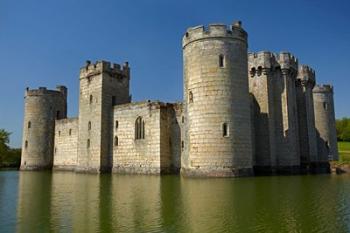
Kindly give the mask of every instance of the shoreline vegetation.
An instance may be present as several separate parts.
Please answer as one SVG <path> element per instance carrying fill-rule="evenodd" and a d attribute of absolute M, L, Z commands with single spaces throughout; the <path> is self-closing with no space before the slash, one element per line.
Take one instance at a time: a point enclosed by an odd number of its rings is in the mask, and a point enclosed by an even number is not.
<path fill-rule="evenodd" d="M 21 155 L 21 149 L 17 148 L 10 148 L 9 143 L 9 137 L 11 133 L 3 129 L 0 129 L 0 168 L 1 170 L 8 169 L 18 169 L 20 165 Z"/>

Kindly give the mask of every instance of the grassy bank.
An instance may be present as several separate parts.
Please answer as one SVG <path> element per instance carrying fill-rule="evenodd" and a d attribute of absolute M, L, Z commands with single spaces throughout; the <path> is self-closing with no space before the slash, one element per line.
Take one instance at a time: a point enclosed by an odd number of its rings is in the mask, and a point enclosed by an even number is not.
<path fill-rule="evenodd" d="M 339 162 L 346 162 L 350 163 L 350 142 L 338 142 L 339 158 Z"/>

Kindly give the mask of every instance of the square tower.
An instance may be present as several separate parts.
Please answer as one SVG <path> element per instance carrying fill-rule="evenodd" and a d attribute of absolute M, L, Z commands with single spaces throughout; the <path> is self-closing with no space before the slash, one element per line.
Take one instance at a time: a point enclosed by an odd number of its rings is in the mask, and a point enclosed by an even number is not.
<path fill-rule="evenodd" d="M 90 171 L 95 172 L 108 171 L 112 165 L 112 154 L 111 149 L 112 144 L 113 106 L 119 104 L 128 103 L 132 100 L 129 91 L 130 70 L 127 62 L 122 66 L 104 61 L 100 61 L 93 64 L 88 60 L 85 66 L 80 69 L 80 85 L 79 108 L 79 125 L 78 148 L 77 171 Z"/>

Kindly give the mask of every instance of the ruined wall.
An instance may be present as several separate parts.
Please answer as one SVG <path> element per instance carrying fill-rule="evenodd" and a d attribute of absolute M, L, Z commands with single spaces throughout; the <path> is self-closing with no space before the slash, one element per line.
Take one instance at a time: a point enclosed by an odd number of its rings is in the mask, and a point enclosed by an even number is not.
<path fill-rule="evenodd" d="M 46 169 L 51 169 L 53 162 L 54 143 L 55 119 L 61 119 L 66 117 L 67 107 L 67 89 L 63 86 L 57 86 L 57 90 L 48 90 L 44 87 L 34 90 L 26 89 L 25 98 L 23 134 L 21 165 L 20 170 Z"/>
<path fill-rule="evenodd" d="M 183 38 L 184 80 L 184 92 L 185 124 L 184 128 L 185 138 L 185 153 L 183 153 L 182 166 L 181 170 L 184 175 L 223 176 L 238 176 L 252 174 L 252 159 L 250 101 L 247 76 L 247 34 L 241 26 L 240 22 L 228 26 L 220 24 L 212 24 L 207 28 L 200 26 L 188 29 Z"/>
<path fill-rule="evenodd" d="M 108 170 L 112 167 L 112 152 L 110 151 L 112 139 L 111 130 L 113 106 L 117 104 L 128 103 L 131 99 L 129 95 L 129 90 L 130 70 L 127 63 L 122 67 L 117 64 L 112 64 L 108 62 L 103 61 L 93 64 L 87 62 L 86 66 L 80 69 L 80 85 L 79 108 L 79 126 L 78 149 L 78 154 L 77 171 L 91 171 L 98 172 Z"/>
<path fill-rule="evenodd" d="M 140 102 L 114 106 L 114 113 L 113 134 L 114 139 L 113 148 L 113 172 L 122 173 L 159 174 L 169 172 L 172 166 L 171 141 L 171 134 L 168 119 L 168 111 L 170 106 L 166 104 L 158 102 Z M 144 126 L 144 129 L 141 134 L 145 135 L 138 139 L 137 140 L 136 124 L 138 118 Z"/>
<path fill-rule="evenodd" d="M 318 150 L 318 161 L 323 162 L 330 160 L 338 160 L 339 158 L 337 144 L 337 140 L 335 122 L 334 102 L 333 97 L 333 87 L 330 85 L 316 85 L 313 90 L 314 109 L 315 117 L 315 123 L 317 132 Z"/>
<path fill-rule="evenodd" d="M 60 120 L 56 120 L 55 135 L 54 157 L 53 168 L 57 170 L 74 170 L 77 162 L 78 134 L 78 118 L 68 118 Z"/>

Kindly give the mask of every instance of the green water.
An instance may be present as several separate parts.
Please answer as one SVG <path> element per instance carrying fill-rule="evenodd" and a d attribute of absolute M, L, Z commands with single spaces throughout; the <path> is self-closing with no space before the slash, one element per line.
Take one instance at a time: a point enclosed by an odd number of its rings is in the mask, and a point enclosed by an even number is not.
<path fill-rule="evenodd" d="M 0 175 L 0 232 L 112 232 L 268 232 L 350 232 L 350 175 L 328 175 L 242 178 L 236 179 L 187 179 L 176 176 L 141 176 L 95 175 L 64 173 L 2 171 Z"/>

